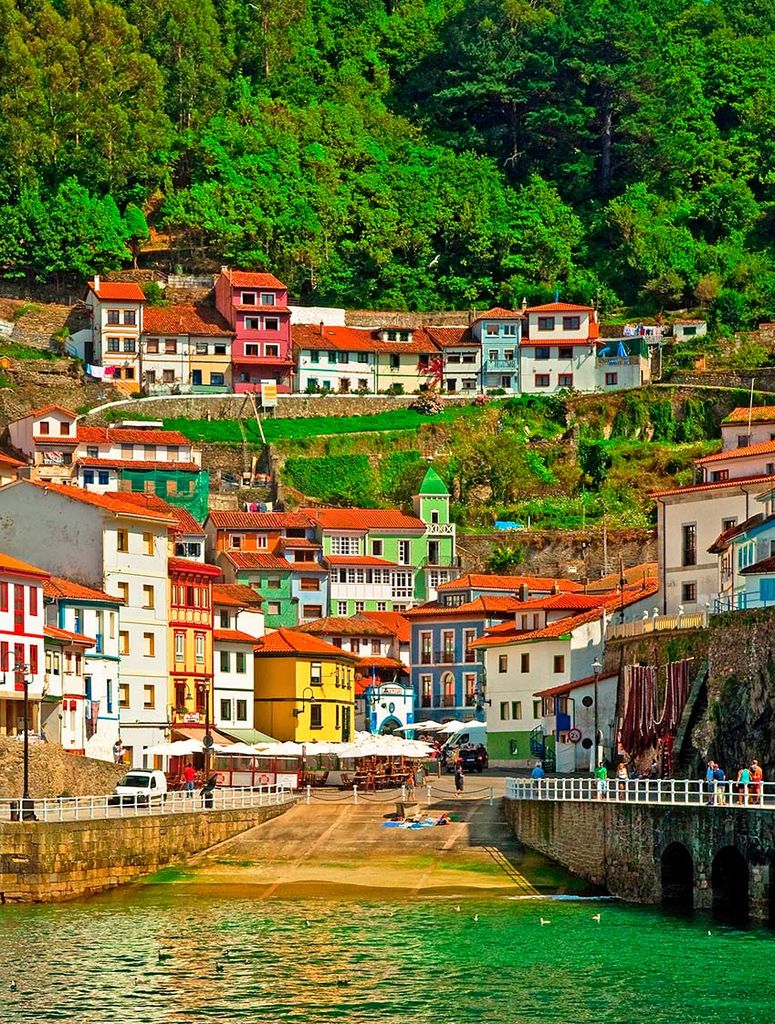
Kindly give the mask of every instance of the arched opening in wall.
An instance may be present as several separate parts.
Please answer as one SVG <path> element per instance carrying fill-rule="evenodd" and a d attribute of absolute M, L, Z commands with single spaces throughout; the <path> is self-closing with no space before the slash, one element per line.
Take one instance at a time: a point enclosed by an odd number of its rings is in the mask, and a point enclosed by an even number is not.
<path fill-rule="evenodd" d="M 745 857 L 738 849 L 732 846 L 726 846 L 719 850 L 713 859 L 711 875 L 713 902 L 713 911 L 724 920 L 740 923 L 748 919 L 749 870 Z"/>
<path fill-rule="evenodd" d="M 694 896 L 694 868 L 691 854 L 685 845 L 679 842 L 673 842 L 667 846 L 660 859 L 662 900 L 663 906 L 685 911 L 693 910 Z"/>

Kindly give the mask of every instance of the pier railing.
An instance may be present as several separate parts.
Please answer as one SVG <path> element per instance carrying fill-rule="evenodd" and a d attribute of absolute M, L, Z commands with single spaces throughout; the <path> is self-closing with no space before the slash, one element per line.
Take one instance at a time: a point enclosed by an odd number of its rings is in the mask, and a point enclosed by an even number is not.
<path fill-rule="evenodd" d="M 569 777 L 565 778 L 523 779 L 507 779 L 505 796 L 509 799 L 518 800 L 569 802 L 609 802 L 680 806 L 712 806 L 739 809 L 762 809 L 775 811 L 775 782 L 752 783 L 739 783 L 733 780 L 709 783 L 704 780 L 676 779 L 630 779 L 626 780 Z"/>
<path fill-rule="evenodd" d="M 190 813 L 255 808 L 292 802 L 297 796 L 290 787 L 282 785 L 267 785 L 253 788 L 231 788 L 217 789 L 210 794 L 199 791 L 192 793 L 177 791 L 157 796 L 126 796 L 107 795 L 32 799 L 27 801 L 17 798 L 0 798 L 0 821 L 24 821 L 53 822 L 93 820 L 136 817 L 151 815 L 177 815 Z"/>

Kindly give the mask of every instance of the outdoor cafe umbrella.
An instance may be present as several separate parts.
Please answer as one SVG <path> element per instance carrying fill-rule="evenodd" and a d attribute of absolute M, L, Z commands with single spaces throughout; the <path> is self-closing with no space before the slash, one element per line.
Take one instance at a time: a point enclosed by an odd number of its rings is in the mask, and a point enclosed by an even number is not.
<path fill-rule="evenodd" d="M 473 724 L 482 724 L 480 723 L 463 722 L 458 720 L 453 720 L 444 724 L 439 731 L 451 735 L 465 729 Z"/>
<path fill-rule="evenodd" d="M 201 740 L 189 739 L 157 744 L 146 749 L 147 753 L 152 755 L 171 756 L 181 756 L 196 753 L 201 753 L 203 748 Z"/>
<path fill-rule="evenodd" d="M 399 727 L 395 730 L 396 732 L 419 731 L 426 732 L 442 730 L 442 724 L 429 720 L 426 721 L 418 722 Z"/>
<path fill-rule="evenodd" d="M 232 744 L 214 744 L 213 750 L 220 755 L 243 756 L 256 756 L 258 752 L 254 746 L 241 742 L 236 742 Z"/>

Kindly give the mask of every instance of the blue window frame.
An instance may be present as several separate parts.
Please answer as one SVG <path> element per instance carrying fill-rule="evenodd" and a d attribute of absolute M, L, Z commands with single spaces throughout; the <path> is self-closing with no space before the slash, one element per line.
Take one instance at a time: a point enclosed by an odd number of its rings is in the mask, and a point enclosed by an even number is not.
<path fill-rule="evenodd" d="M 95 479 L 95 475 L 94 470 L 87 470 L 89 469 L 83 471 L 83 478 L 84 484 L 93 484 Z"/>
<path fill-rule="evenodd" d="M 105 470 L 98 471 L 98 482 L 100 485 L 107 486 L 110 481 L 109 472 Z"/>

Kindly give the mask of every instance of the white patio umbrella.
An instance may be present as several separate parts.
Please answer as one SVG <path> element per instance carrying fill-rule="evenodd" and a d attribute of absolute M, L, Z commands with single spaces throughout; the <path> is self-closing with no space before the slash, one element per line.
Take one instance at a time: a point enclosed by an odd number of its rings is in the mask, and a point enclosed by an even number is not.
<path fill-rule="evenodd" d="M 438 731 L 442 729 L 442 724 L 429 720 L 426 721 L 416 722 L 411 724 L 399 727 L 394 731 L 398 732 L 419 731 L 425 732 Z"/>
<path fill-rule="evenodd" d="M 193 753 L 201 753 L 203 749 L 201 740 L 188 739 L 171 742 L 161 743 L 147 748 L 147 753 L 152 755 L 173 756 L 180 756 Z"/>
<path fill-rule="evenodd" d="M 473 724 L 482 724 L 480 723 L 474 723 L 468 722 L 468 723 L 457 720 L 453 720 L 444 724 L 439 731 L 450 735 L 458 732 Z"/>
<path fill-rule="evenodd" d="M 256 748 L 248 744 L 241 742 L 236 742 L 232 744 L 215 744 L 213 748 L 215 752 L 222 755 L 241 756 L 256 756 L 257 752 Z"/>
<path fill-rule="evenodd" d="M 259 756 L 270 757 L 300 757 L 305 750 L 301 744 L 290 741 L 286 741 L 281 743 L 265 744 L 257 744 L 255 751 Z"/>

